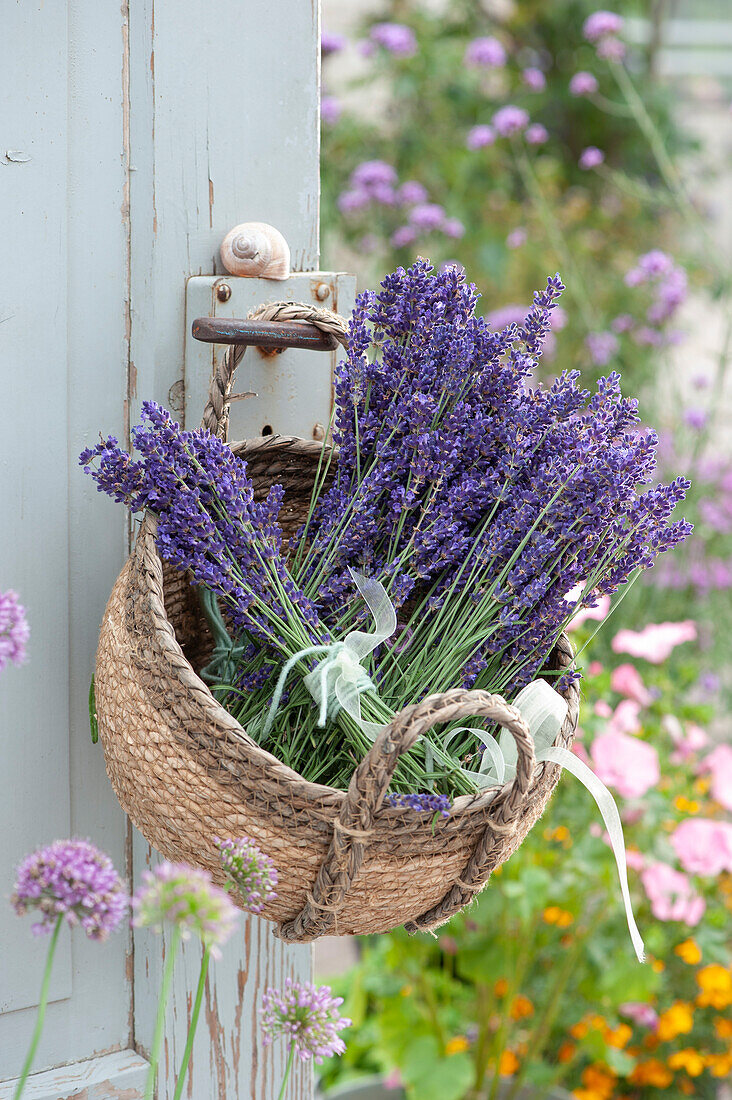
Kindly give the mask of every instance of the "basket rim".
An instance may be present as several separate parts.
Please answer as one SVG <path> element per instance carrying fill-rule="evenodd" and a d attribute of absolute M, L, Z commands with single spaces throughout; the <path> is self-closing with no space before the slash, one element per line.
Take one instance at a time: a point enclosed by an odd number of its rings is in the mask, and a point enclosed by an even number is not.
<path fill-rule="evenodd" d="M 144 558 L 152 616 L 156 620 L 155 635 L 160 648 L 175 658 L 171 666 L 177 679 L 183 674 L 188 686 L 195 688 L 201 703 L 210 713 L 217 726 L 225 728 L 228 733 L 244 743 L 270 768 L 276 771 L 279 777 L 297 786 L 299 796 L 312 802 L 327 803 L 338 811 L 346 795 L 345 791 L 308 780 L 261 746 L 212 694 L 210 689 L 195 670 L 184 653 L 165 610 L 163 564 L 155 542 L 158 518 L 150 511 L 146 510 L 140 525 L 131 556 Z M 293 436 L 268 435 L 230 443 L 231 450 L 240 457 L 269 451 L 280 451 L 286 454 L 314 457 L 329 448 L 329 444 Z M 466 816 L 482 812 L 513 785 L 512 781 L 487 788 L 472 795 L 459 795 L 452 802 L 451 817 Z M 573 711 L 571 694 L 567 692 L 568 712 L 556 741 L 565 745 L 573 739 L 577 721 Z M 542 784 L 547 772 L 551 775 L 560 765 L 538 762 L 526 798 Z M 381 812 L 395 818 L 404 815 L 408 810 L 402 806 L 382 805 Z"/>

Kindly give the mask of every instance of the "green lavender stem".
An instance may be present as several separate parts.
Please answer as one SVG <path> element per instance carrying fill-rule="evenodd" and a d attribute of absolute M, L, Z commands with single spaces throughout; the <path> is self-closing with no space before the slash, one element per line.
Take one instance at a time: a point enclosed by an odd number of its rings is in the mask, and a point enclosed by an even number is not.
<path fill-rule="evenodd" d="M 54 927 L 47 955 L 43 977 L 35 1027 L 31 1041 L 14 1095 L 13 1100 L 19 1100 L 23 1092 L 37 1049 L 44 1023 L 49 991 L 51 973 L 55 952 L 63 918 L 59 916 Z"/>
<path fill-rule="evenodd" d="M 163 977 L 160 992 L 152 1047 L 150 1057 L 150 1064 L 145 1087 L 144 1100 L 153 1100 L 158 1065 L 162 1048 L 166 1007 L 172 981 L 175 960 L 180 940 L 180 929 L 175 925 L 172 931 L 163 972 Z"/>
<path fill-rule="evenodd" d="M 211 955 L 211 948 L 207 946 L 204 948 L 196 993 L 191 1016 L 186 1042 L 173 1100 L 178 1100 L 182 1097 L 184 1085 L 186 1078 L 202 1004 L 206 978 Z"/>
<path fill-rule="evenodd" d="M 295 1048 L 294 1044 L 291 1044 L 289 1048 L 288 1058 L 284 1076 L 278 1096 L 278 1100 L 284 1100 L 286 1088 L 294 1060 Z"/>

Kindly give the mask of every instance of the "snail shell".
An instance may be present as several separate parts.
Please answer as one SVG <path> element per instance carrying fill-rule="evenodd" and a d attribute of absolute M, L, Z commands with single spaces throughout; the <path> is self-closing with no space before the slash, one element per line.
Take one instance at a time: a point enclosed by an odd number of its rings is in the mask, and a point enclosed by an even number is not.
<path fill-rule="evenodd" d="M 267 223 L 249 222 L 235 226 L 226 236 L 221 246 L 221 258 L 226 271 L 233 275 L 281 280 L 287 279 L 290 274 L 290 249 L 285 239 L 277 229 Z"/>

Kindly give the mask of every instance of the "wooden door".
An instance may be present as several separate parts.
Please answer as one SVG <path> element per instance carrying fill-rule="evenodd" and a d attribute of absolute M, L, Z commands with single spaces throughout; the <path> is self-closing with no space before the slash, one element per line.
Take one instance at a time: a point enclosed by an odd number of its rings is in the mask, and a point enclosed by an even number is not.
<path fill-rule="evenodd" d="M 3 105 L 0 159 L 0 202 L 4 225 L 0 289 L 0 375 L 2 381 L 0 589 L 16 588 L 27 606 L 32 632 L 29 663 L 0 676 L 1 798 L 4 843 L 0 847 L 0 896 L 9 896 L 15 863 L 29 850 L 58 837 L 87 836 L 108 853 L 133 886 L 153 856 L 124 818 L 106 781 L 101 748 L 90 743 L 86 700 L 99 624 L 107 596 L 128 548 L 128 525 L 120 508 L 100 496 L 77 467 L 76 455 L 102 431 L 126 439 L 145 397 L 183 410 L 186 281 L 219 271 L 218 246 L 227 229 L 245 219 L 276 224 L 291 245 L 294 270 L 314 271 L 318 260 L 318 10 L 312 0 L 50 0 L 7 0 L 0 50 Z M 153 1023 L 164 943 L 159 936 L 123 932 L 101 947 L 63 931 L 48 1014 L 29 1097 L 137 1097 L 140 1093 Z M 272 1100 L 283 1068 L 282 1050 L 262 1049 L 256 1013 L 262 989 L 289 976 L 310 978 L 310 948 L 286 948 L 273 938 L 270 925 L 252 917 L 216 965 L 208 983 L 188 1097 Z M 46 940 L 37 941 L 4 901 L 0 907 L 0 1083 L 0 1097 L 9 1096 L 32 1030 Z M 170 1009 L 159 1097 L 170 1096 L 201 952 L 190 943 L 182 953 Z M 311 1096 L 311 1073 L 302 1068 L 295 1073 L 289 1097 Z"/>

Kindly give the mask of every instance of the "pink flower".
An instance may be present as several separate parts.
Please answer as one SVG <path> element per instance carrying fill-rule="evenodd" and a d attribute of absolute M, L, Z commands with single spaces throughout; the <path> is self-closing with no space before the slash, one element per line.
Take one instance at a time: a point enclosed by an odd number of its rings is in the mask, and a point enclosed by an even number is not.
<path fill-rule="evenodd" d="M 691 619 L 679 622 L 665 622 L 657 624 L 649 624 L 640 632 L 625 629 L 618 632 L 612 640 L 612 650 L 617 653 L 627 653 L 635 657 L 641 657 L 657 665 L 666 660 L 674 648 L 679 645 L 697 638 L 696 624 Z"/>
<path fill-rule="evenodd" d="M 639 732 L 641 728 L 639 716 L 641 706 L 635 700 L 625 699 L 620 702 L 616 708 L 608 725 L 608 732 L 617 732 L 631 734 Z"/>
<path fill-rule="evenodd" d="M 651 1005 L 641 1002 L 627 1002 L 619 1006 L 619 1010 L 620 1014 L 631 1020 L 638 1025 L 652 1030 L 656 1030 L 658 1023 L 658 1015 Z"/>
<path fill-rule="evenodd" d="M 598 10 L 590 15 L 585 21 L 583 28 L 583 35 L 589 41 L 594 43 L 610 35 L 616 35 L 620 33 L 623 27 L 623 18 L 616 13 L 604 10 Z"/>
<path fill-rule="evenodd" d="M 468 133 L 466 139 L 466 144 L 467 148 L 473 151 L 494 144 L 496 136 L 495 132 L 491 126 L 483 124 L 472 127 Z"/>
<path fill-rule="evenodd" d="M 655 862 L 648 865 L 641 873 L 641 880 L 650 902 L 653 915 L 658 919 L 664 921 L 681 921 L 692 927 L 698 924 L 705 911 L 706 904 L 703 898 L 694 891 L 691 883 L 688 877 L 664 862 Z"/>
<path fill-rule="evenodd" d="M 592 620 L 600 622 L 608 615 L 611 605 L 610 596 L 600 596 L 595 607 L 586 607 L 579 610 L 569 622 L 566 629 L 572 631 L 579 628 L 588 620 Z M 564 597 L 567 602 L 574 603 L 580 599 L 585 588 L 581 584 L 576 586 Z"/>
<path fill-rule="evenodd" d="M 589 767 L 591 767 L 591 760 L 584 746 L 576 741 L 572 744 L 571 752 L 580 759 L 583 763 Z"/>
<path fill-rule="evenodd" d="M 597 660 L 592 660 L 588 666 L 587 673 L 589 677 L 595 677 L 603 673 L 604 668 L 603 664 Z"/>
<path fill-rule="evenodd" d="M 732 872 L 732 824 L 703 818 L 689 818 L 681 823 L 670 836 L 670 842 L 681 864 L 687 872 L 713 877 L 726 870 Z"/>
<path fill-rule="evenodd" d="M 527 241 L 527 230 L 523 227 L 517 227 L 508 234 L 506 240 L 506 246 L 511 249 L 514 249 L 522 246 Z"/>
<path fill-rule="evenodd" d="M 464 56 L 464 62 L 468 67 L 491 68 L 502 67 L 506 61 L 506 52 L 502 44 L 495 37 L 487 36 L 475 39 L 469 43 Z"/>
<path fill-rule="evenodd" d="M 598 147 L 591 146 L 584 149 L 581 154 L 578 162 L 580 169 L 588 171 L 595 168 L 602 164 L 605 158 L 604 154 Z"/>
<path fill-rule="evenodd" d="M 675 716 L 666 715 L 662 722 L 663 727 L 669 734 L 675 746 L 675 750 L 670 757 L 673 764 L 684 764 L 689 758 L 707 746 L 709 740 L 705 731 L 695 723 L 687 723 L 685 729 Z"/>
<path fill-rule="evenodd" d="M 522 78 L 525 85 L 532 91 L 542 91 L 546 86 L 546 78 L 542 70 L 535 67 L 529 67 L 524 70 L 522 74 Z"/>
<path fill-rule="evenodd" d="M 616 729 L 611 729 L 595 739 L 591 747 L 592 765 L 597 776 L 606 784 L 615 788 L 622 798 L 640 798 L 661 780 L 657 750 L 651 745 Z"/>
<path fill-rule="evenodd" d="M 399 1067 L 394 1067 L 383 1080 L 383 1088 L 388 1091 L 391 1090 L 401 1089 L 404 1084 Z"/>
<path fill-rule="evenodd" d="M 572 76 L 569 85 L 569 90 L 570 94 L 577 97 L 594 94 L 598 89 L 598 82 L 594 74 L 584 71 L 579 71 Z"/>
<path fill-rule="evenodd" d="M 711 793 L 713 798 L 728 811 L 732 812 L 732 745 L 720 744 L 700 763 L 698 771 L 710 771 L 712 776 Z"/>
<path fill-rule="evenodd" d="M 626 53 L 626 48 L 624 43 L 619 39 L 612 36 L 609 36 L 602 39 L 597 45 L 597 54 L 600 58 L 617 62 L 622 61 Z"/>
<path fill-rule="evenodd" d="M 613 711 L 610 705 L 604 699 L 600 699 L 593 705 L 593 712 L 599 717 L 608 719 L 612 717 Z"/>
<path fill-rule="evenodd" d="M 545 127 L 539 123 L 534 123 L 529 126 L 525 133 L 525 139 L 528 144 L 533 145 L 538 145 L 543 144 L 549 139 L 549 134 Z"/>
<path fill-rule="evenodd" d="M 498 110 L 494 115 L 492 121 L 494 127 L 497 133 L 503 137 L 507 137 L 517 133 L 525 129 L 530 121 L 528 113 L 523 109 L 513 105 L 506 105 Z"/>
<path fill-rule="evenodd" d="M 645 858 L 642 853 L 631 849 L 626 851 L 626 860 L 628 867 L 636 871 L 641 872 L 645 869 Z"/>
<path fill-rule="evenodd" d="M 624 663 L 613 669 L 610 683 L 611 689 L 638 703 L 642 707 L 648 706 L 653 700 L 653 696 L 645 686 L 642 679 L 635 666 L 629 663 Z"/>

